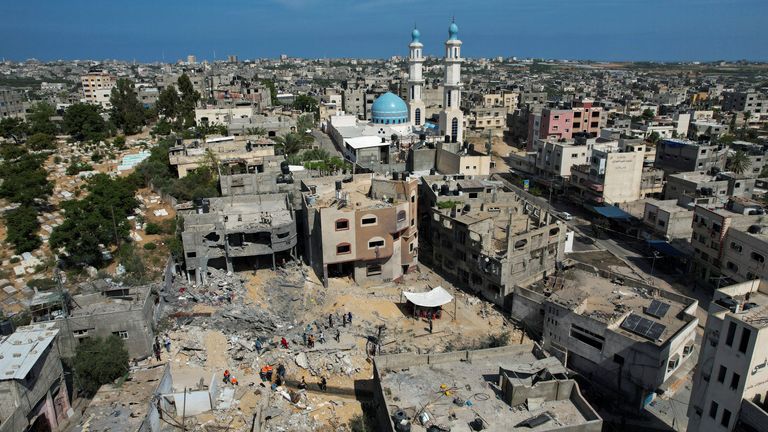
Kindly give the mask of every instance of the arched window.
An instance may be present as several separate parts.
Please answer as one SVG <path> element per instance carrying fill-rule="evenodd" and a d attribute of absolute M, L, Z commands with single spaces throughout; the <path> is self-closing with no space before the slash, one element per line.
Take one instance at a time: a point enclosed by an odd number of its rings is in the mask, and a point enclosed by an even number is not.
<path fill-rule="evenodd" d="M 417 126 L 421 124 L 421 112 L 420 108 L 417 108 L 415 111 L 415 125 L 417 125 Z"/>
<path fill-rule="evenodd" d="M 341 243 L 336 245 L 336 254 L 338 255 L 347 254 L 351 253 L 351 244 L 349 243 Z"/>
<path fill-rule="evenodd" d="M 348 230 L 349 228 L 349 223 L 348 219 L 339 219 L 335 221 L 335 230 L 337 231 Z"/>
<path fill-rule="evenodd" d="M 380 248 L 385 246 L 385 241 L 383 238 L 379 237 L 372 237 L 368 242 L 368 249 L 373 249 Z"/>

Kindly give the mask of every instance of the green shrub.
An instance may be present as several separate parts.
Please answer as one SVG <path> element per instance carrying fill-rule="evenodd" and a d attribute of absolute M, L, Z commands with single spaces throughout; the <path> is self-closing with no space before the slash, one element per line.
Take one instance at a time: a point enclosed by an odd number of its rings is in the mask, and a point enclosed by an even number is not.
<path fill-rule="evenodd" d="M 146 250 L 154 250 L 158 247 L 157 246 L 155 243 L 151 242 L 144 244 L 143 248 Z"/>
<path fill-rule="evenodd" d="M 153 223 L 147 223 L 144 230 L 146 234 L 150 235 L 154 235 L 159 234 L 163 231 L 160 225 Z"/>

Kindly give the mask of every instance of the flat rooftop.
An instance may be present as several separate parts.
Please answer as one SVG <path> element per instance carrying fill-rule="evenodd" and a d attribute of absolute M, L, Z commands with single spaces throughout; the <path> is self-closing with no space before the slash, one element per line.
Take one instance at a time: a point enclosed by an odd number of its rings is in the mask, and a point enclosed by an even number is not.
<path fill-rule="evenodd" d="M 646 198 L 646 202 L 657 207 L 658 209 L 663 210 L 669 213 L 684 212 L 690 212 L 691 210 L 685 207 L 678 205 L 678 200 L 674 199 L 670 200 L 659 200 L 650 198 Z"/>
<path fill-rule="evenodd" d="M 350 209 L 360 210 L 392 207 L 393 204 L 382 199 L 375 199 L 370 196 L 373 180 L 386 180 L 386 177 L 373 174 L 358 174 L 356 175 L 344 175 L 313 178 L 302 180 L 306 202 L 309 207 L 324 208 L 339 205 L 343 200 Z M 336 190 L 336 184 L 341 181 L 341 190 L 339 195 Z"/>
<path fill-rule="evenodd" d="M 194 210 L 187 210 L 183 212 L 185 224 L 185 230 L 211 230 L 212 218 L 223 223 L 226 230 L 237 230 L 253 228 L 278 226 L 288 224 L 293 221 L 293 213 L 289 207 L 286 194 L 256 194 L 252 195 L 242 195 L 209 199 L 209 212 L 200 214 Z"/>
<path fill-rule="evenodd" d="M 393 362 L 395 367 L 388 367 L 390 355 L 375 359 L 389 416 L 402 409 L 412 419 L 411 430 L 417 432 L 427 431 L 417 418 L 422 409 L 434 424 L 449 427 L 453 430 L 471 430 L 468 424 L 480 416 L 485 422 L 485 432 L 498 432 L 514 430 L 539 431 L 555 430 L 565 426 L 581 425 L 591 421 L 601 421 L 594 411 L 581 408 L 573 402 L 574 394 L 558 400 L 545 398 L 538 400 L 529 399 L 513 407 L 505 402 L 500 387 L 500 370 L 530 369 L 535 364 L 537 371 L 542 368 L 531 344 L 510 346 L 496 349 L 429 355 L 429 365 L 417 358 L 397 365 L 397 359 Z M 533 427 L 519 425 L 545 413 L 551 416 L 550 420 Z M 568 382 L 572 382 L 564 376 L 565 369 L 556 360 L 552 367 Z M 471 405 L 454 403 L 454 398 L 469 401 Z M 471 361 L 462 358 L 463 353 L 469 353 Z"/>
<path fill-rule="evenodd" d="M 46 350 L 54 341 L 59 331 L 54 323 L 36 323 L 36 324 L 20 327 L 12 334 L 4 338 L 0 343 L 0 380 L 20 380 L 24 379 Z"/>
<path fill-rule="evenodd" d="M 735 284 L 721 288 L 716 291 L 713 297 L 713 301 L 710 307 L 710 313 L 715 312 L 724 312 L 729 313 L 735 318 L 758 328 L 763 328 L 768 326 L 768 281 L 760 279 Z"/>
<path fill-rule="evenodd" d="M 617 283 L 613 281 L 579 269 L 569 269 L 565 274 L 562 287 L 550 295 L 549 300 L 585 317 L 604 323 L 614 331 L 642 342 L 649 342 L 648 338 L 626 329 L 621 326 L 630 314 L 646 319 L 651 323 L 657 323 L 665 326 L 662 332 L 652 342 L 661 345 L 688 324 L 693 319 L 684 312 L 695 300 L 672 293 L 667 293 L 658 289 L 650 289 Z M 658 304 L 666 305 L 664 313 L 654 315 L 652 308 L 654 300 Z"/>

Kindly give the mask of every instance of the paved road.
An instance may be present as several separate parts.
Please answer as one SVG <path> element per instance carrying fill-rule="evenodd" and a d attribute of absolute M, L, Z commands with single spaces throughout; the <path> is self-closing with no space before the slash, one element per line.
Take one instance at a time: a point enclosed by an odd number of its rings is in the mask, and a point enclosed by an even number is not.
<path fill-rule="evenodd" d="M 341 152 L 337 149 L 330 137 L 318 129 L 313 129 L 311 134 L 315 139 L 315 144 L 321 149 L 325 150 L 329 152 L 331 156 L 342 156 Z"/>

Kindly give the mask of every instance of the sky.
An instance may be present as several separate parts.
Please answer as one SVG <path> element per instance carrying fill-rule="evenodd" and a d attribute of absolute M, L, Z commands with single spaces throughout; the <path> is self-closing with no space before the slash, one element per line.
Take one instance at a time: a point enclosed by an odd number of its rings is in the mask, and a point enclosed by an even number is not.
<path fill-rule="evenodd" d="M 311 58 L 355 57 L 362 58 L 384 58 L 407 55 L 410 33 L 415 23 L 421 32 L 425 55 L 441 55 L 452 16 L 460 29 L 464 57 L 503 57 L 624 61 L 661 61 L 768 60 L 768 32 L 764 29 L 768 14 L 768 0 L 319 0 L 0 0 L 0 57 L 13 60 L 112 59 L 173 62 L 194 53 L 199 60 L 225 59 L 228 54 L 238 55 L 240 59 L 288 56 Z"/>

